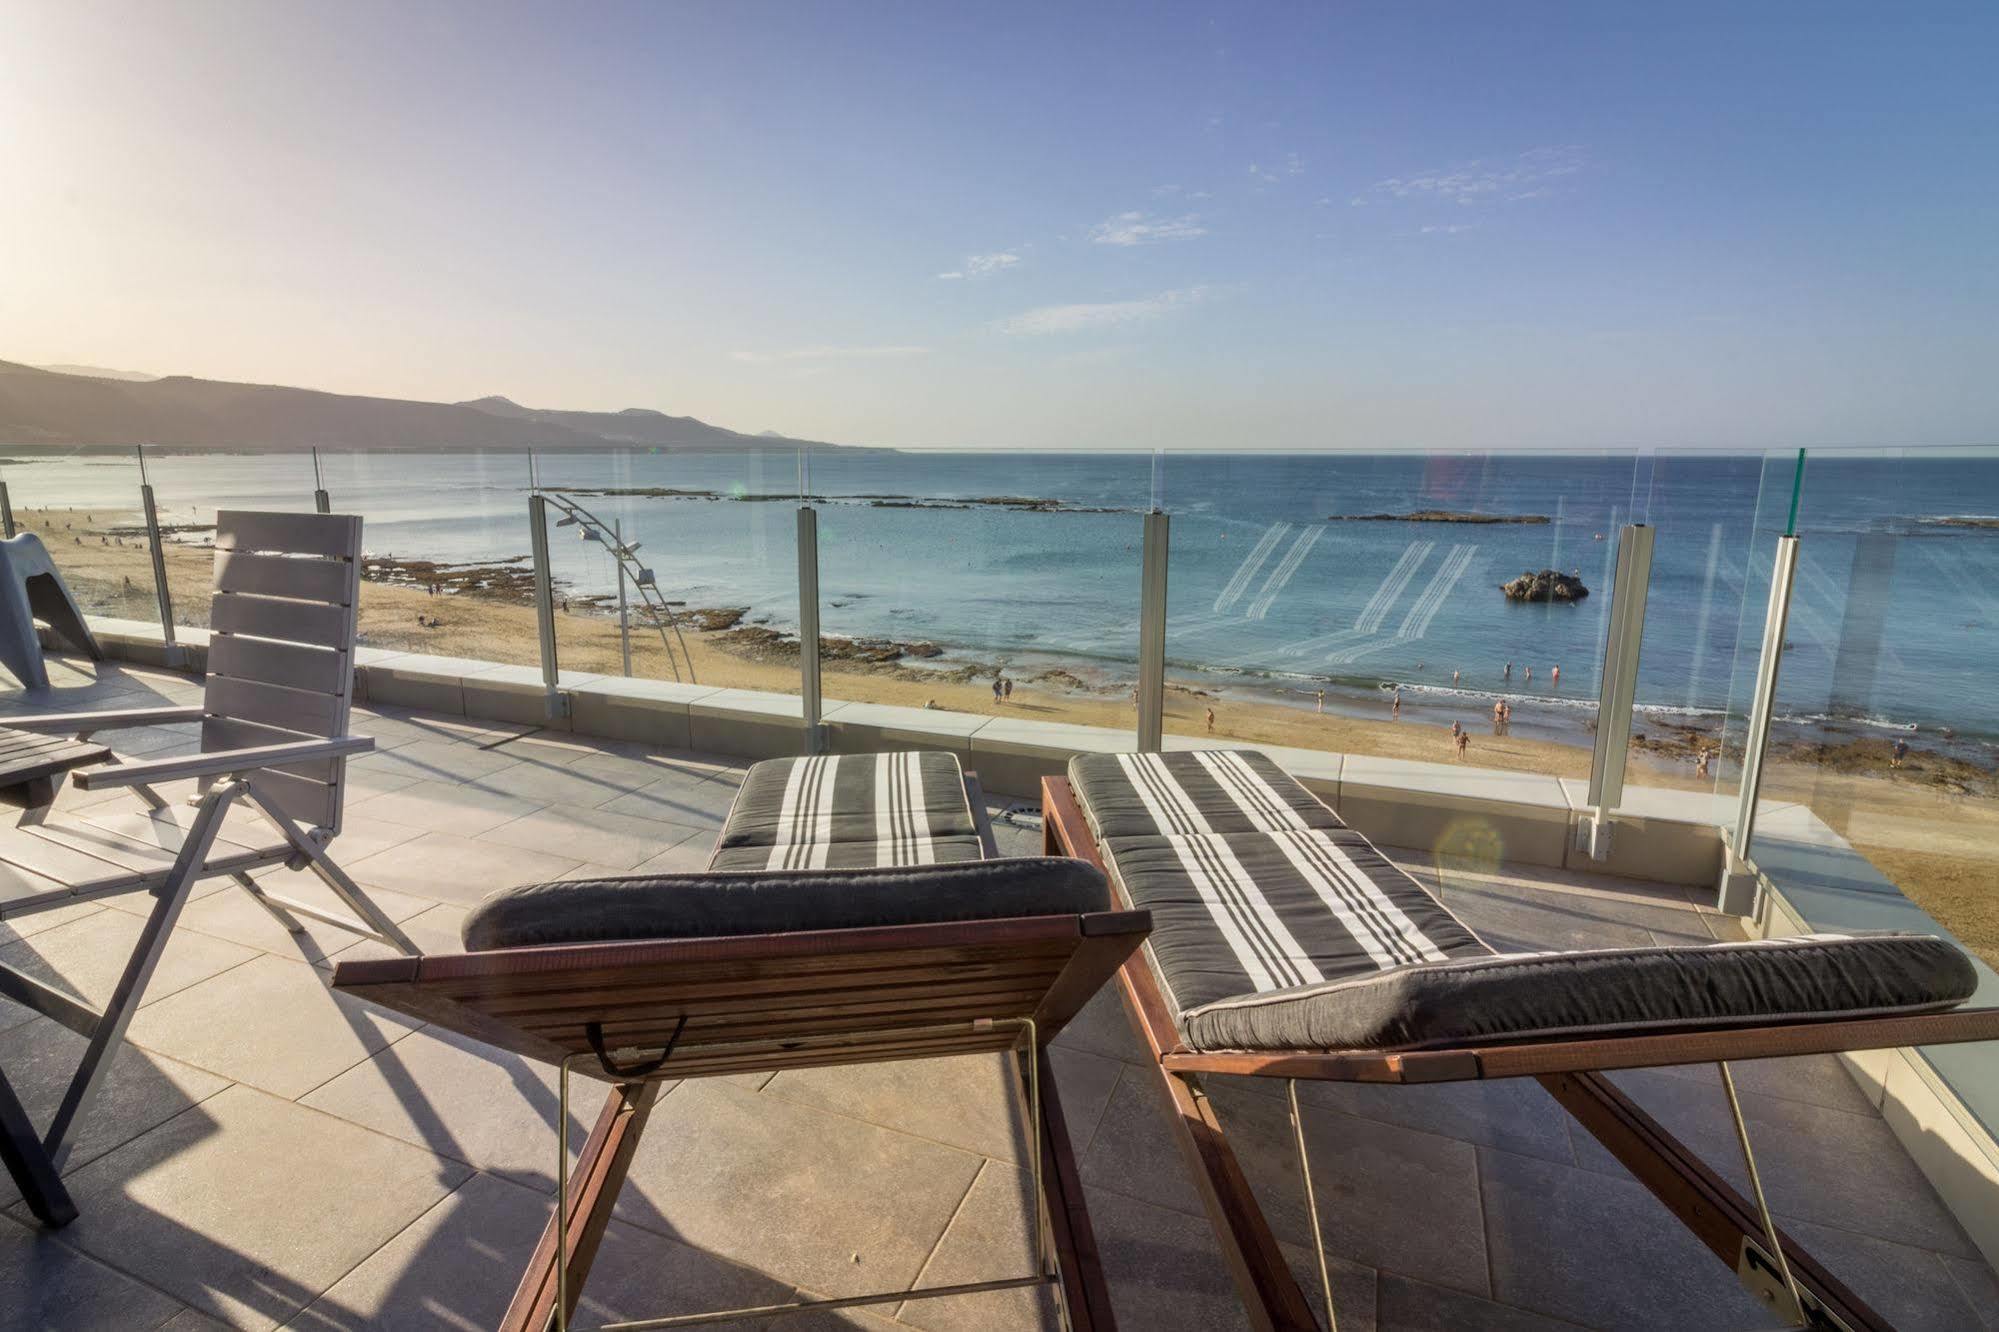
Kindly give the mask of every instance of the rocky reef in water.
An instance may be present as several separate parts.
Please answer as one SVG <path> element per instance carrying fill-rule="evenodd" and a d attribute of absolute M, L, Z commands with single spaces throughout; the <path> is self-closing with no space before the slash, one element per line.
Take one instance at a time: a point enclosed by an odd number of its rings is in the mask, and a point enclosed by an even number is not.
<path fill-rule="evenodd" d="M 1509 600 L 1527 602 L 1539 601 L 1573 603 L 1589 596 L 1588 590 L 1579 577 L 1550 569 L 1544 569 L 1538 572 L 1529 571 L 1501 585 L 1500 589 Z"/>
<path fill-rule="evenodd" d="M 1546 515 L 1508 515 L 1439 510 L 1420 510 L 1407 513 L 1337 514 L 1328 516 L 1328 521 L 1378 522 L 1395 521 L 1484 525 L 1497 524 L 1524 525 L 1546 525 L 1551 521 Z"/>

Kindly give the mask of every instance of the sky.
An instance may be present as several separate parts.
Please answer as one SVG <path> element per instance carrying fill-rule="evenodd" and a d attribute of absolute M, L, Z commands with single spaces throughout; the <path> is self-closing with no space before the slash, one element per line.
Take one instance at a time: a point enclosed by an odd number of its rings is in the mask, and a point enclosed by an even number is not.
<path fill-rule="evenodd" d="M 445 400 L 497 393 L 540 408 L 652 407 L 736 428 L 855 443 L 979 448 L 1756 447 L 1999 444 L 1999 5 L 1910 3 L 1050 4 L 304 4 L 0 0 L 0 357 Z"/>

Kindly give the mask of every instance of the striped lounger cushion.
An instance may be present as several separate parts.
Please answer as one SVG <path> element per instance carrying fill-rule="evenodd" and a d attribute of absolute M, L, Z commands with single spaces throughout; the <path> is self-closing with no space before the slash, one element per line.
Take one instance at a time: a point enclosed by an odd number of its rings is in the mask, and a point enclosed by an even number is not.
<path fill-rule="evenodd" d="M 1501 955 L 1265 755 L 1243 751 L 1080 755 L 1070 761 L 1070 780 L 1117 886 L 1134 906 L 1150 909 L 1155 925 L 1145 950 L 1190 1049 L 1410 1049 L 1466 1043 L 1743 1025 L 1769 1021 L 1939 1011 L 1966 1000 L 1977 982 L 1967 958 L 1949 942 L 1922 935 L 1822 936 L 1732 944 Z"/>
<path fill-rule="evenodd" d="M 818 756 L 769 760 L 753 764 L 731 809 L 709 867 L 718 870 L 787 870 L 917 865 L 979 860 L 983 855 L 957 756 L 947 752 L 905 752 L 884 754 Z"/>

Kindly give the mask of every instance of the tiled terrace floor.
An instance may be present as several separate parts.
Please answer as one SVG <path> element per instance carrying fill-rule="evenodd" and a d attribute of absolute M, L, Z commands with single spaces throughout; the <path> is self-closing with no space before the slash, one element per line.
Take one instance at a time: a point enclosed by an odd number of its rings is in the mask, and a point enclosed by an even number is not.
<path fill-rule="evenodd" d="M 555 1088 L 551 1071 L 329 993 L 326 959 L 366 945 L 331 930 L 289 937 L 240 891 L 211 882 L 187 910 L 68 1173 L 83 1216 L 61 1233 L 38 1232 L 0 1178 L 0 1325 L 10 1328 L 300 1327 L 484 1328 L 497 1320 L 550 1205 Z M 1020 1141 L 996 1059 L 680 1083 L 661 1100 L 588 1291 L 586 1322 L 1009 1274 L 1025 1265 Z M 1727 1273 L 1533 1084 L 1391 1089 L 1313 1085 L 1304 1091 L 1343 1328 L 1760 1327 L 1759 1313 Z M 353 764 L 341 860 L 426 949 L 454 950 L 466 907 L 492 888 L 544 878 L 700 865 L 741 774 L 732 761 L 397 711 L 359 715 L 380 751 Z M 1902 1327 L 1999 1327 L 1999 1285 L 1863 1095 L 1830 1058 L 1744 1066 L 1745 1101 L 1782 1220 Z M 1100 1000 L 1056 1042 L 1054 1062 L 1119 1313 L 1131 1328 L 1230 1328 L 1243 1322 L 1115 1001 Z M 1415 851 L 1397 857 L 1502 947 L 1705 939 L 1727 923 L 1695 910 L 1682 890 L 1544 871 L 1443 872 Z M 0 953 L 100 1002 L 138 924 L 130 902 L 111 901 L 0 925 Z M 1211 1092 L 1309 1291 L 1308 1233 L 1279 1084 L 1211 1079 Z M 1734 1143 L 1712 1069 L 1620 1076 L 1626 1089 L 1727 1169 Z M 51 1022 L 0 1000 L 0 1061 L 39 1117 L 48 1115 L 81 1043 Z M 54 663 L 52 696 L 5 695 L 0 712 L 195 700 L 196 685 L 168 674 Z M 933 1301 L 844 1318 L 855 1325 L 980 1329 L 1039 1325 L 1046 1313 L 1020 1294 Z M 161 728 L 116 736 L 128 754 L 191 746 L 187 735 Z M 1039 832 L 1002 814 L 998 832 L 1011 853 L 1035 850 Z M 67 790 L 58 809 L 103 818 L 129 796 L 94 804 Z M 572 1131 L 579 1141 L 596 1106 L 587 1091 Z"/>

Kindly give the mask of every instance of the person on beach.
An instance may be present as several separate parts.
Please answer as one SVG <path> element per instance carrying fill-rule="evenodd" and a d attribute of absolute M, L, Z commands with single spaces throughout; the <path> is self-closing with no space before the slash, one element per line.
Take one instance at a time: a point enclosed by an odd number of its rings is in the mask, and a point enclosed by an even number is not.
<path fill-rule="evenodd" d="M 1210 706 L 1205 709 L 1205 716 L 1206 730 L 1210 733 L 1214 733 L 1216 717 L 1214 708 Z"/>
<path fill-rule="evenodd" d="M 1696 762 L 1696 778 L 1704 779 L 1708 778 L 1710 773 L 1710 751 L 1704 746 L 1697 751 Z"/>
<path fill-rule="evenodd" d="M 1909 751 L 1909 745 L 1905 738 L 1898 737 L 1893 743 L 1891 761 L 1891 769 L 1899 769 Z"/>
<path fill-rule="evenodd" d="M 1009 703 L 1014 689 L 1013 682 L 1010 677 L 1003 678 L 1003 700 Z"/>
<path fill-rule="evenodd" d="M 1317 690 L 1317 711 L 1323 715 L 1324 710 L 1325 694 L 1324 689 Z"/>
<path fill-rule="evenodd" d="M 1000 705 L 1003 701 L 1003 685 L 1001 676 L 996 675 L 992 685 L 993 698 L 996 705 Z"/>
<path fill-rule="evenodd" d="M 1496 700 L 1492 709 L 1493 733 L 1497 736 L 1504 734 L 1505 705 L 1503 700 Z"/>
<path fill-rule="evenodd" d="M 1401 691 L 1399 687 L 1393 692 L 1391 714 L 1393 718 L 1399 719 L 1402 704 Z"/>
<path fill-rule="evenodd" d="M 1458 762 L 1463 763 L 1465 759 L 1465 751 L 1471 747 L 1471 731 L 1458 731 Z"/>

